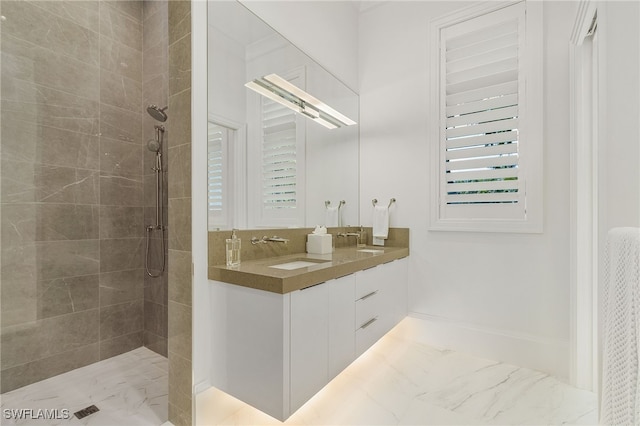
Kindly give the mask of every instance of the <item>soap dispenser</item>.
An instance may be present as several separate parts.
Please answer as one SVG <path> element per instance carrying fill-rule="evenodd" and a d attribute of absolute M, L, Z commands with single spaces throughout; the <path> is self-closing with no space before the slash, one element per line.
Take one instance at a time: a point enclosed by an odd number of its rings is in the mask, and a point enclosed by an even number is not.
<path fill-rule="evenodd" d="M 236 229 L 233 229 L 231 238 L 226 240 L 226 266 L 236 266 L 240 265 L 241 258 L 240 260 L 241 239 L 237 237 L 236 233 Z"/>
<path fill-rule="evenodd" d="M 367 237 L 366 232 L 362 226 L 360 227 L 359 236 L 357 242 L 357 247 L 359 248 L 366 247 Z"/>

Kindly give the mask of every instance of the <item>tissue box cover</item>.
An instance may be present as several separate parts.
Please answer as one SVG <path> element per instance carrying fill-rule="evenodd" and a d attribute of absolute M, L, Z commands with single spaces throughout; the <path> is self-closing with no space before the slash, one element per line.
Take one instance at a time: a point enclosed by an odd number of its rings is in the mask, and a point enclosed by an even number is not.
<path fill-rule="evenodd" d="M 318 234 L 308 234 L 307 241 L 307 252 L 311 254 L 327 254 L 332 253 L 332 235 L 330 234 L 316 235 Z"/>

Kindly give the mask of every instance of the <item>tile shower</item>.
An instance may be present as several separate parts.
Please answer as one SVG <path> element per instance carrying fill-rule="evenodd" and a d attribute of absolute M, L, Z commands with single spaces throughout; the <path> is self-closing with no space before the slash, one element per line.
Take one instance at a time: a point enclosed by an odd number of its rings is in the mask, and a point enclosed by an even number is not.
<path fill-rule="evenodd" d="M 0 391 L 4 392 L 144 346 L 166 357 L 167 353 L 168 271 L 158 278 L 150 278 L 145 271 L 145 225 L 155 223 L 155 154 L 147 149 L 147 140 L 155 138 L 155 120 L 144 111 L 149 104 L 168 105 L 168 3 L 164 1 L 3 1 L 0 6 L 1 22 L 2 79 L 0 96 L 2 100 L 1 132 L 0 199 L 1 236 L 0 315 Z M 164 255 L 159 233 L 155 232 L 150 242 L 149 269 L 157 273 Z M 172 131 L 167 125 L 163 148 L 165 171 L 167 166 L 167 142 Z M 167 184 L 162 199 L 167 224 Z"/>

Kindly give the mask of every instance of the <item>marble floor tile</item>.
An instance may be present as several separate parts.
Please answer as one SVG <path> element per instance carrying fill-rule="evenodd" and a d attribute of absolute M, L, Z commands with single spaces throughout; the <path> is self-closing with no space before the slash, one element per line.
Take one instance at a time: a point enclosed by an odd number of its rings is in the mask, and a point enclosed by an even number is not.
<path fill-rule="evenodd" d="M 436 349 L 414 341 L 402 329 L 402 323 L 370 349 L 289 418 L 285 425 L 452 425 L 597 424 L 597 401 L 593 393 L 576 389 L 552 377 L 539 372 L 451 351 Z M 93 404 L 101 410 L 81 420 L 74 418 L 63 420 L 11 420 L 1 417 L 1 425 L 59 425 L 72 424 L 95 425 L 167 425 L 168 360 L 145 348 L 139 348 L 124 354 L 0 395 L 0 415 L 7 409 L 67 409 L 72 413 Z M 214 388 L 200 393 L 196 399 L 196 425 L 277 425 L 281 422 Z"/>
<path fill-rule="evenodd" d="M 452 425 L 597 424 L 597 400 L 593 393 L 574 388 L 544 373 L 451 351 L 433 348 L 411 339 L 401 323 L 352 364 L 288 419 L 284 424 L 297 425 Z M 196 425 L 277 425 L 281 422 L 212 387 L 196 396 Z"/>
<path fill-rule="evenodd" d="M 64 425 L 68 424 L 113 426 L 118 425 L 161 425 L 168 419 L 168 360 L 146 348 L 142 347 L 134 350 L 7 393 L 0 395 L 0 412 L 2 425 Z M 54 420 L 6 419 L 6 409 L 40 409 L 59 410 L 59 417 L 64 417 L 62 410 L 68 410 L 72 418 Z M 96 405 L 100 411 L 79 420 L 72 413 L 91 405 Z"/>

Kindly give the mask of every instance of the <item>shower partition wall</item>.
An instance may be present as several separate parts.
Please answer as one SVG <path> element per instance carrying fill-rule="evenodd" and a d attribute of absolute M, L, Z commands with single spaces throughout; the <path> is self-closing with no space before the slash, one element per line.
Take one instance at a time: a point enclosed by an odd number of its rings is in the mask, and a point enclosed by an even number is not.
<path fill-rule="evenodd" d="M 155 214 L 155 202 L 146 202 L 148 160 L 144 146 L 146 134 L 154 129 L 143 113 L 147 98 L 155 103 L 167 102 L 167 2 L 105 1 L 1 1 L 1 82 L 0 207 L 1 229 L 0 288 L 0 389 L 2 393 L 145 345 L 166 356 L 167 305 L 166 277 L 154 283 L 144 279 L 144 223 Z"/>
<path fill-rule="evenodd" d="M 147 226 L 156 224 L 158 218 L 156 208 L 160 207 L 160 223 L 166 226 L 168 219 L 167 172 L 168 146 L 171 130 L 167 123 L 160 123 L 148 113 L 147 106 L 156 105 L 163 107 L 168 104 L 168 1 L 143 1 L 144 14 L 143 37 L 143 140 L 145 145 L 143 170 L 144 178 L 144 219 L 145 235 Z M 162 232 L 156 231 L 144 237 L 149 237 L 149 255 L 145 253 L 146 265 L 153 277 L 144 272 L 144 345 L 162 355 L 167 356 L 168 283 L 167 264 L 167 231 Z M 157 124 L 163 124 L 162 141 L 160 149 L 163 172 L 158 175 L 155 171 L 157 158 L 156 153 L 146 149 L 146 141 L 157 139 Z M 160 196 L 156 193 L 159 185 L 162 189 Z M 161 185 L 156 180 L 158 176 L 162 179 Z"/>

